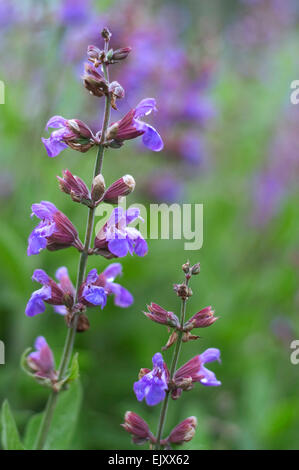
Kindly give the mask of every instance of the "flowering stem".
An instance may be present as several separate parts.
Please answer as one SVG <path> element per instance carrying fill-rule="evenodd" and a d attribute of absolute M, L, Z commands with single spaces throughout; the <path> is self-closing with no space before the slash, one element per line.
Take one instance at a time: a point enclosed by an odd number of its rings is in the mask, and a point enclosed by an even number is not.
<path fill-rule="evenodd" d="M 86 230 L 84 246 L 83 250 L 81 254 L 78 269 L 76 286 L 75 305 L 78 301 L 79 289 L 84 279 L 93 228 L 95 213 L 95 208 L 89 208 L 89 211 Z M 60 363 L 58 375 L 58 382 L 63 380 L 68 367 L 73 350 L 78 321 L 80 313 L 76 312 L 74 315 L 70 326 L 68 329 L 63 352 Z M 44 447 L 51 423 L 58 397 L 59 392 L 52 390 L 45 409 L 43 419 L 38 434 L 36 445 L 36 450 L 42 450 Z M 103 162 L 105 147 L 103 144 L 105 140 L 105 135 L 109 124 L 111 100 L 109 95 L 105 97 L 105 108 L 100 141 L 97 154 L 94 172 L 94 177 L 102 172 Z M 108 66 L 103 62 L 103 70 L 106 80 L 109 81 Z M 108 40 L 105 46 L 108 50 Z"/>
<path fill-rule="evenodd" d="M 185 321 L 186 310 L 187 298 L 183 298 L 181 305 L 180 326 L 181 328 L 178 334 L 174 352 L 172 358 L 170 370 L 170 382 L 172 381 L 176 368 L 181 348 L 183 333 L 182 329 Z M 166 418 L 169 400 L 170 395 L 170 391 L 167 389 L 165 398 L 162 405 L 159 422 L 156 441 L 155 450 L 159 450 L 161 447 L 160 443 L 165 422 Z M 185 284 L 188 287 L 189 279 L 186 275 Z"/>

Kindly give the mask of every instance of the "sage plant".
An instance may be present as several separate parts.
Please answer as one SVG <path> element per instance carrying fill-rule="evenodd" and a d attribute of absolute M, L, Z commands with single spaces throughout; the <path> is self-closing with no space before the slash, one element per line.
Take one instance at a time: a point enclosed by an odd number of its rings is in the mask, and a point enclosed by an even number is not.
<path fill-rule="evenodd" d="M 138 379 L 134 384 L 134 392 L 138 401 L 145 400 L 147 405 L 154 406 L 162 402 L 162 406 L 156 436 L 151 432 L 147 423 L 135 413 L 130 411 L 126 412 L 122 427 L 132 435 L 132 441 L 136 444 L 143 444 L 148 441 L 151 448 L 160 449 L 171 449 L 173 445 L 180 445 L 191 440 L 194 436 L 197 423 L 196 417 L 192 416 L 185 419 L 174 428 L 167 436 L 163 438 L 163 432 L 167 414 L 169 399 L 177 400 L 183 392 L 191 390 L 197 382 L 205 386 L 217 386 L 222 385 L 213 372 L 204 366 L 207 362 L 220 361 L 220 350 L 215 348 L 210 348 L 192 358 L 185 364 L 177 368 L 182 344 L 199 339 L 199 336 L 193 334 L 193 329 L 210 327 L 217 319 L 211 306 L 205 307 L 188 319 L 186 317 L 186 308 L 188 299 L 192 296 L 192 291 L 188 284 L 193 276 L 199 274 L 200 270 L 199 262 L 192 267 L 188 261 L 182 267 L 185 279 L 182 283 L 174 285 L 174 290 L 181 300 L 181 312 L 179 317 L 174 313 L 165 309 L 156 303 L 151 303 L 144 314 L 149 319 L 172 330 L 167 343 L 161 350 L 165 350 L 175 345 L 171 363 L 169 369 L 160 352 L 155 353 L 152 359 L 153 369 L 141 368 Z"/>
<path fill-rule="evenodd" d="M 115 123 L 109 124 L 111 106 L 117 110 L 117 100 L 124 97 L 125 91 L 117 81 L 109 82 L 109 70 L 111 65 L 126 59 L 132 48 L 125 47 L 115 50 L 109 48 L 111 32 L 105 27 L 101 33 L 104 47 L 100 49 L 92 45 L 88 47 L 87 55 L 88 59 L 83 77 L 84 87 L 96 98 L 102 98 L 106 101 L 101 129 L 94 132 L 83 122 L 78 119 L 67 119 L 61 116 L 55 116 L 49 119 L 45 130 L 51 130 L 50 136 L 41 139 L 49 157 L 54 158 L 67 148 L 84 153 L 96 148 L 96 158 L 91 189 L 87 186 L 83 180 L 66 169 L 58 180 L 61 191 L 69 195 L 73 202 L 83 204 L 88 211 L 85 240 L 81 241 L 77 230 L 67 216 L 48 200 L 32 205 L 32 217 L 37 217 L 39 222 L 30 235 L 28 242 L 28 256 L 37 255 L 43 249 L 54 251 L 70 247 L 75 248 L 80 254 L 76 284 L 72 283 L 66 267 L 59 267 L 55 275 L 57 282 L 42 269 L 35 269 L 32 280 L 42 285 L 30 297 L 25 312 L 28 317 L 33 317 L 44 312 L 47 304 L 52 305 L 56 313 L 64 316 L 68 328 L 63 353 L 56 371 L 53 354 L 45 338 L 41 336 L 36 339 L 34 352 L 26 353 L 23 357 L 22 364 L 25 371 L 43 385 L 50 387 L 51 391 L 37 436 L 35 448 L 40 450 L 44 448 L 59 395 L 65 390 L 74 378 L 76 366 L 73 360 L 70 367 L 76 333 L 86 331 L 89 327 L 87 312 L 89 307 L 97 306 L 103 309 L 109 296 L 113 296 L 115 305 L 125 308 L 133 304 L 133 297 L 129 291 L 114 281 L 122 272 L 121 263 L 113 263 L 105 267 L 100 274 L 95 268 L 86 275 L 87 258 L 92 255 L 102 256 L 107 260 L 124 257 L 129 253 L 144 256 L 147 252 L 147 244 L 139 231 L 130 225 L 140 217 L 139 209 L 131 208 L 124 212 L 121 207 L 115 207 L 109 219 L 96 235 L 93 246 L 92 240 L 95 212 L 98 205 L 102 202 L 113 204 L 118 203 L 119 198 L 127 196 L 134 190 L 135 182 L 133 176 L 125 175 L 114 182 L 106 189 L 105 181 L 102 174 L 104 153 L 106 149 L 119 149 L 126 141 L 140 136 L 145 146 L 154 151 L 160 151 L 163 147 L 163 142 L 157 131 L 141 119 L 156 109 L 156 101 L 152 98 L 144 99 Z"/>

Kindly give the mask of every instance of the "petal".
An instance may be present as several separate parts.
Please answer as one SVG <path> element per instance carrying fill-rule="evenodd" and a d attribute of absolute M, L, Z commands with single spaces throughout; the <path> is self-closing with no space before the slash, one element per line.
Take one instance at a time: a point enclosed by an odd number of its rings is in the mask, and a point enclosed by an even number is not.
<path fill-rule="evenodd" d="M 116 283 L 110 283 L 106 286 L 114 295 L 114 304 L 120 307 L 125 308 L 131 306 L 134 301 L 134 299 L 131 293 L 126 289 L 120 285 Z"/>
<path fill-rule="evenodd" d="M 162 369 L 164 363 L 162 354 L 158 352 L 158 353 L 155 354 L 152 359 L 153 366 Z"/>
<path fill-rule="evenodd" d="M 40 350 L 43 346 L 47 345 L 47 343 L 44 337 L 43 336 L 39 336 L 38 338 L 37 336 L 34 346 L 36 350 Z"/>
<path fill-rule="evenodd" d="M 126 214 L 126 223 L 127 225 L 134 221 L 135 220 L 140 217 L 140 210 L 141 209 L 132 207 L 127 210 L 125 216 Z M 143 219 L 142 220 L 143 222 Z"/>
<path fill-rule="evenodd" d="M 33 274 L 32 279 L 33 280 L 41 284 L 45 285 L 49 283 L 50 279 L 46 272 L 45 271 L 41 269 L 36 269 Z"/>
<path fill-rule="evenodd" d="M 32 213 L 31 216 L 35 215 L 42 220 L 46 219 L 47 220 L 52 220 L 54 215 L 58 210 L 54 204 L 48 201 L 41 201 L 40 203 L 36 203 L 31 206 Z"/>
<path fill-rule="evenodd" d="M 118 224 L 121 219 L 124 215 L 124 211 L 122 207 L 116 207 L 113 211 L 107 223 L 109 225 L 107 226 L 114 225 Z"/>
<path fill-rule="evenodd" d="M 151 126 L 145 123 L 143 123 L 145 132 L 142 137 L 142 141 L 145 146 L 151 150 L 157 152 L 162 150 L 164 146 L 163 140 L 162 139 L 159 133 Z"/>
<path fill-rule="evenodd" d="M 46 374 L 54 370 L 54 360 L 52 352 L 50 348 L 47 344 L 47 343 L 41 348 L 40 352 L 39 361 L 39 366 L 42 372 Z"/>
<path fill-rule="evenodd" d="M 150 406 L 154 406 L 164 400 L 166 393 L 164 388 L 159 384 L 153 383 L 148 390 L 146 394 L 145 399 L 146 403 Z"/>
<path fill-rule="evenodd" d="M 209 348 L 201 354 L 200 353 L 200 358 L 203 364 L 207 363 L 208 362 L 212 362 L 218 360 L 216 361 L 221 362 L 220 359 L 220 350 L 216 348 Z"/>
<path fill-rule="evenodd" d="M 25 314 L 30 317 L 31 317 L 44 312 L 45 311 L 45 307 L 44 300 L 50 299 L 51 295 L 51 290 L 50 286 L 43 286 L 42 288 L 32 293 L 31 297 L 28 302 L 26 307 Z"/>
<path fill-rule="evenodd" d="M 122 274 L 122 265 L 119 263 L 111 263 L 103 272 L 103 273 L 107 282 L 113 282 L 114 280 L 117 276 Z"/>
<path fill-rule="evenodd" d="M 27 255 L 29 256 L 39 254 L 41 250 L 45 249 L 47 245 L 47 240 L 34 231 L 29 235 L 28 242 Z"/>
<path fill-rule="evenodd" d="M 49 119 L 49 120 L 46 125 L 46 128 L 44 129 L 48 130 L 50 128 L 58 128 L 66 126 L 67 120 L 61 116 L 57 115 Z"/>
<path fill-rule="evenodd" d="M 63 305 L 55 305 L 54 307 L 53 305 L 55 313 L 62 315 L 66 315 L 67 313 L 67 308 Z"/>
<path fill-rule="evenodd" d="M 145 392 L 148 385 L 147 381 L 142 378 L 137 382 L 134 383 L 133 389 L 135 394 L 138 401 L 142 401 L 145 396 Z"/>
<path fill-rule="evenodd" d="M 125 232 L 127 235 L 127 239 L 135 241 L 136 240 L 142 235 L 140 233 L 136 228 L 132 227 L 126 227 Z"/>
<path fill-rule="evenodd" d="M 82 297 L 88 302 L 94 305 L 100 305 L 102 309 L 106 305 L 107 297 L 107 296 L 103 288 L 98 286 L 85 286 L 82 293 Z"/>
<path fill-rule="evenodd" d="M 157 110 L 156 105 L 156 100 L 153 98 L 148 98 L 144 99 L 136 106 L 135 111 L 134 117 L 137 119 L 141 117 L 150 114 L 154 109 L 155 111 Z"/>
<path fill-rule="evenodd" d="M 146 255 L 148 251 L 148 246 L 146 241 L 141 237 L 139 237 L 136 242 L 135 244 L 134 251 L 137 256 L 141 256 L 141 257 Z"/>
<path fill-rule="evenodd" d="M 68 147 L 67 144 L 60 140 L 51 137 L 47 139 L 43 138 L 41 139 L 46 149 L 48 156 L 52 158 L 58 156 L 60 152 L 64 150 Z"/>
<path fill-rule="evenodd" d="M 65 267 L 62 267 L 58 268 L 55 274 L 55 278 L 56 277 L 58 281 L 61 281 L 62 278 L 66 276 L 69 277 L 67 268 Z"/>
<path fill-rule="evenodd" d="M 95 268 L 91 270 L 88 274 L 86 278 L 86 283 L 88 284 L 92 284 L 96 282 L 98 278 L 97 268 L 96 270 Z"/>
<path fill-rule="evenodd" d="M 216 376 L 214 373 L 203 366 L 201 366 L 200 370 L 200 374 L 204 376 L 204 377 L 200 379 L 200 383 L 205 386 L 220 386 L 221 384 L 221 382 L 217 380 Z"/>
<path fill-rule="evenodd" d="M 123 257 L 127 255 L 129 248 L 128 243 L 126 239 L 113 239 L 108 242 L 108 248 L 111 253 L 118 257 Z"/>

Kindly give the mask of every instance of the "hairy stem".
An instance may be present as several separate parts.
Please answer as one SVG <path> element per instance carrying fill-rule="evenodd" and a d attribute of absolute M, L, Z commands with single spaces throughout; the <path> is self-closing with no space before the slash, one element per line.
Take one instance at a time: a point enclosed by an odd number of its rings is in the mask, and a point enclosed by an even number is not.
<path fill-rule="evenodd" d="M 89 208 L 85 237 L 84 247 L 80 257 L 77 276 L 75 301 L 75 305 L 78 300 L 79 289 L 84 279 L 92 234 L 94 224 L 95 208 Z M 75 313 L 70 326 L 68 330 L 60 363 L 58 374 L 58 381 L 61 381 L 64 377 L 69 365 L 73 350 L 77 328 L 78 321 L 80 313 Z M 53 390 L 48 399 L 43 418 L 38 434 L 36 444 L 36 450 L 43 450 L 51 424 L 59 393 Z M 105 97 L 105 108 L 100 141 L 98 148 L 93 178 L 102 172 L 105 148 L 104 144 L 106 132 L 109 124 L 111 103 L 110 95 Z M 103 64 L 103 70 L 106 80 L 109 81 L 108 65 Z M 108 41 L 104 47 L 108 50 Z"/>
<path fill-rule="evenodd" d="M 162 405 L 158 426 L 156 442 L 155 446 L 155 450 L 159 450 L 161 447 L 160 443 L 162 436 L 164 426 L 166 419 L 168 406 L 170 395 L 170 391 L 168 390 Z M 183 334 L 182 330 L 178 331 L 178 336 L 172 358 L 170 370 L 170 381 L 172 380 L 175 372 L 181 348 Z M 187 299 L 182 299 L 181 308 L 180 323 L 181 329 L 183 327 L 185 320 Z M 185 283 L 187 287 L 190 279 L 186 277 Z"/>

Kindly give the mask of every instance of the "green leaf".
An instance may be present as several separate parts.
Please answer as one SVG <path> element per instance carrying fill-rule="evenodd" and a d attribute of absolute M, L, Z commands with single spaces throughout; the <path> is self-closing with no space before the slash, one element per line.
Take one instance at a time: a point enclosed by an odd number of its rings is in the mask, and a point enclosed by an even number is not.
<path fill-rule="evenodd" d="M 4 450 L 24 450 L 24 447 L 21 442 L 16 424 L 8 402 L 6 399 L 3 403 L 1 413 L 1 420 L 2 430 L 1 437 L 2 445 Z"/>
<path fill-rule="evenodd" d="M 79 377 L 79 368 L 78 357 L 78 353 L 76 353 L 73 358 L 70 369 L 69 375 L 67 381 L 67 383 L 70 383 L 78 379 Z"/>
<path fill-rule="evenodd" d="M 63 450 L 68 449 L 76 424 L 82 399 L 82 391 L 80 381 L 75 381 L 70 384 L 68 389 L 60 392 L 45 446 L 44 449 L 55 450 Z M 36 440 L 43 415 L 43 412 L 32 417 L 28 423 L 25 435 L 25 444 L 27 449 L 34 449 Z"/>
<path fill-rule="evenodd" d="M 24 440 L 24 444 L 26 448 L 26 449 L 30 449 L 30 450 L 35 448 L 35 444 L 41 422 L 43 415 L 43 413 L 39 413 L 32 416 L 29 421 L 26 428 Z"/>

